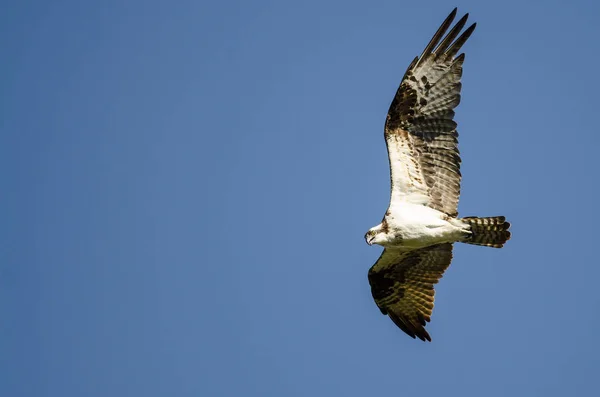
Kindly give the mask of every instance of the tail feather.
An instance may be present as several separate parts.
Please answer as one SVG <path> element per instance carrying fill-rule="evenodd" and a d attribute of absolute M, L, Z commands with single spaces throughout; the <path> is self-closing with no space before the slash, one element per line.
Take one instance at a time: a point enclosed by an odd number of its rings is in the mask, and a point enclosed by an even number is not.
<path fill-rule="evenodd" d="M 511 234 L 508 230 L 510 227 L 510 223 L 506 221 L 504 216 L 503 216 L 481 218 L 477 217 L 467 217 L 459 219 L 470 226 L 471 233 L 463 242 L 476 245 L 500 248 L 510 239 Z"/>

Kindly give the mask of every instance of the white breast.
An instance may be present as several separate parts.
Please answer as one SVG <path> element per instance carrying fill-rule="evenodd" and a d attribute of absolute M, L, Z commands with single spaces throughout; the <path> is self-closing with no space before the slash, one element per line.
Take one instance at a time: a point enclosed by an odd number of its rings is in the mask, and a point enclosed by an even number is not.
<path fill-rule="evenodd" d="M 389 227 L 389 234 L 393 235 L 393 240 L 398 241 L 402 246 L 412 248 L 422 247 L 445 242 L 455 242 L 462 236 L 464 230 L 445 220 L 448 217 L 443 213 L 426 206 L 407 202 L 400 202 L 395 205 L 390 207 L 390 212 L 385 216 Z"/>

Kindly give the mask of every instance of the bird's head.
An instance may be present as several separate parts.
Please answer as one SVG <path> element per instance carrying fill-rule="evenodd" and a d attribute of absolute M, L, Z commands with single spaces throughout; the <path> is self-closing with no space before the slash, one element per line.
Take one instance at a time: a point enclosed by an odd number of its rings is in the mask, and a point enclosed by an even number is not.
<path fill-rule="evenodd" d="M 383 246 L 383 243 L 387 241 L 387 231 L 383 224 L 380 224 L 370 229 L 365 235 L 365 240 L 368 245 L 378 244 Z"/>

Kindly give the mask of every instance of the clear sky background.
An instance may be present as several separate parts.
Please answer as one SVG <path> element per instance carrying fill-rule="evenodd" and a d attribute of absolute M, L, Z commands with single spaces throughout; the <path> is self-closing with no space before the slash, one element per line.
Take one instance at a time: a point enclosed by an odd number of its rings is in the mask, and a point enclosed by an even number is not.
<path fill-rule="evenodd" d="M 600 367 L 600 312 L 598 242 L 598 121 L 600 6 L 591 1 L 211 1 L 79 1 L 11 1 L 0 14 L 1 75 L 0 138 L 1 215 L 0 287 L 0 395 L 9 397 L 182 396 L 545 396 L 594 395 Z M 463 165 L 462 215 L 505 215 L 513 224 L 513 238 L 502 251 L 458 244 L 452 265 L 437 288 L 436 306 L 429 329 L 433 343 L 410 339 L 380 313 L 371 297 L 366 273 L 382 249 L 365 245 L 363 234 L 381 220 L 389 199 L 389 173 L 382 129 L 387 108 L 405 70 L 455 5 L 479 25 L 466 46 L 462 104 L 457 109 Z"/>

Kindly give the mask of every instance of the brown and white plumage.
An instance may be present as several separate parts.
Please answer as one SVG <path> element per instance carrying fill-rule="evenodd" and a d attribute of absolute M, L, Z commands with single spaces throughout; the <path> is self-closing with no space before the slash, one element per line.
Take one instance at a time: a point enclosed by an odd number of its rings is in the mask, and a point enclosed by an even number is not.
<path fill-rule="evenodd" d="M 458 39 L 453 42 L 467 21 L 467 13 L 444 38 L 444 34 L 452 22 L 456 14 L 455 8 L 441 26 L 423 52 L 420 57 L 415 58 L 405 74 L 388 111 L 385 126 L 385 137 L 390 160 L 391 174 L 392 201 L 399 196 L 406 196 L 407 192 L 427 201 L 427 205 L 452 217 L 456 217 L 460 188 L 460 155 L 457 147 L 458 141 L 457 125 L 454 119 L 454 109 L 460 102 L 462 67 L 465 58 L 463 54 L 455 56 L 474 30 L 476 24 L 471 25 Z"/>
<path fill-rule="evenodd" d="M 452 244 L 457 241 L 500 248 L 510 237 L 509 224 L 503 217 L 459 219 L 457 210 L 461 181 L 457 126 L 454 120 L 454 109 L 460 102 L 462 67 L 465 57 L 457 54 L 475 29 L 474 23 L 460 34 L 467 21 L 468 13 L 448 31 L 456 15 L 455 8 L 442 24 L 421 55 L 413 60 L 405 74 L 388 111 L 384 132 L 390 164 L 391 186 L 390 204 L 382 222 L 368 231 L 365 237 L 369 244 L 380 244 L 386 248 L 369 272 L 369 280 L 374 298 L 382 313 L 388 315 L 398 327 L 411 336 L 430 341 L 430 337 L 424 327 L 430 319 L 434 303 L 434 285 L 442 276 L 452 260 Z"/>
<path fill-rule="evenodd" d="M 436 284 L 450 264 L 452 257 L 452 244 L 446 243 L 410 251 L 390 250 L 386 249 L 374 266 L 370 270 L 368 276 L 375 301 L 383 314 L 387 314 L 399 328 L 411 336 L 430 341 L 432 340 L 424 327 L 430 320 L 434 304 L 434 284 Z"/>

